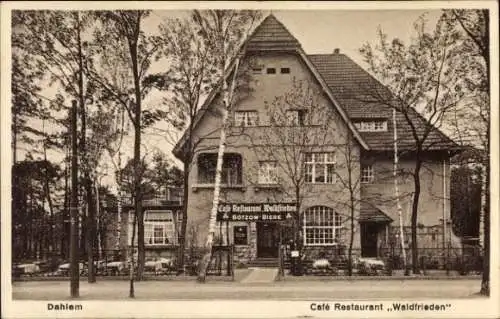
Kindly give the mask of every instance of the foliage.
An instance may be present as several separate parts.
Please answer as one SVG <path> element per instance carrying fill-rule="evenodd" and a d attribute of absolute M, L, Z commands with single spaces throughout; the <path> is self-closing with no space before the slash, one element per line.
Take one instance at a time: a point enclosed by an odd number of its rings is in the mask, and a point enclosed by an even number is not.
<path fill-rule="evenodd" d="M 55 246 L 54 239 L 62 237 L 62 231 L 61 224 L 56 222 L 62 214 L 61 210 L 57 211 L 58 216 L 51 215 L 47 202 L 48 196 L 56 197 L 56 202 L 60 203 L 62 198 L 53 196 L 59 192 L 58 185 L 63 174 L 59 166 L 55 165 L 48 161 L 27 159 L 16 163 L 13 167 L 12 201 L 13 259 L 42 257 L 46 255 L 50 247 L 54 252 Z"/>

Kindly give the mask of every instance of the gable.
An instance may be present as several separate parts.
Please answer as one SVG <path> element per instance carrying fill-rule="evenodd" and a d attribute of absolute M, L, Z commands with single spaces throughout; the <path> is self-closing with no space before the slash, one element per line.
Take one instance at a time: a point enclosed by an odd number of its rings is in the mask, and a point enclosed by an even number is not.
<path fill-rule="evenodd" d="M 245 54 L 255 54 L 255 52 L 284 52 L 296 54 L 299 59 L 303 62 L 306 68 L 311 74 L 313 78 L 319 85 L 330 101 L 331 104 L 335 109 L 360 145 L 366 150 L 370 149 L 349 118 L 347 114 L 341 107 L 338 101 L 336 101 L 326 83 L 310 61 L 298 42 L 282 24 L 271 14 L 257 27 L 244 45 Z M 216 96 L 216 92 L 220 92 L 220 88 L 210 94 L 206 100 L 194 124 L 195 128 L 204 115 Z M 182 159 L 182 147 L 186 140 L 186 132 L 174 148 L 173 152 L 176 157 Z M 234 68 L 234 60 L 226 75 L 226 79 Z"/>

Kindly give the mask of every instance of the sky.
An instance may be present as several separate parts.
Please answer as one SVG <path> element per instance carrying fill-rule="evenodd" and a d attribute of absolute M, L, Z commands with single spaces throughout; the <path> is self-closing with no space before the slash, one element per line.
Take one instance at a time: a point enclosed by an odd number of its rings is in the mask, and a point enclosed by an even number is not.
<path fill-rule="evenodd" d="M 307 54 L 322 53 L 332 53 L 335 48 L 339 48 L 341 52 L 347 55 L 360 65 L 365 66 L 359 50 L 365 42 L 373 43 L 377 42 L 377 28 L 380 27 L 391 38 L 397 37 L 405 42 L 410 40 L 413 30 L 413 24 L 422 14 L 426 14 L 430 26 L 434 26 L 441 12 L 441 10 L 364 10 L 360 11 L 347 10 L 265 10 L 262 19 L 270 13 L 275 15 L 301 44 Z M 166 18 L 187 16 L 188 11 L 159 10 L 154 12 L 144 23 L 145 29 L 151 32 L 156 32 L 158 25 Z M 170 152 L 171 146 L 162 136 L 147 135 L 149 149 L 159 149 L 166 153 Z M 153 66 L 159 69 L 168 67 L 159 62 Z"/>
<path fill-rule="evenodd" d="M 377 28 L 380 27 L 391 38 L 397 37 L 405 42 L 409 41 L 412 34 L 412 23 L 425 13 L 429 21 L 429 26 L 433 26 L 440 14 L 440 10 L 264 10 L 263 18 L 270 13 L 274 14 L 298 40 L 307 54 L 320 53 L 332 53 L 336 48 L 364 67 L 362 59 L 358 51 L 365 42 L 375 43 L 377 39 Z M 171 156 L 174 163 L 180 166 L 180 161 L 176 160 L 171 153 L 175 139 L 181 135 L 166 138 L 160 131 L 150 130 L 143 135 L 144 152 L 150 152 L 156 150 Z M 144 29 L 146 33 L 157 34 L 159 24 L 167 18 L 184 17 L 189 13 L 185 10 L 153 10 L 152 14 L 144 22 Z M 125 140 L 126 144 L 123 150 L 125 157 L 131 158 L 133 153 L 133 131 Z M 168 70 L 168 65 L 162 60 L 152 65 L 151 72 L 163 72 Z M 157 105 L 162 103 L 161 95 L 151 95 L 145 103 L 152 105 Z M 58 162 L 62 159 L 61 154 L 49 154 Z M 166 125 L 161 123 L 156 126 L 161 129 L 169 129 Z M 113 183 L 108 178 L 104 178 L 104 183 Z M 23 156 L 22 150 L 18 155 L 21 160 Z"/>

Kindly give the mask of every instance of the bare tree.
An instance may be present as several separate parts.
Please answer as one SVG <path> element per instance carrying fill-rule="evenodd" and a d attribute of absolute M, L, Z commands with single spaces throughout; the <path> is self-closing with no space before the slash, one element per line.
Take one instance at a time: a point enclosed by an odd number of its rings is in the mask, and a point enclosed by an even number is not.
<path fill-rule="evenodd" d="M 325 102 L 319 90 L 305 81 L 294 79 L 291 88 L 282 95 L 277 97 L 272 101 L 265 101 L 265 116 L 263 120 L 269 122 L 255 131 L 250 131 L 243 133 L 250 137 L 253 150 L 260 161 L 270 162 L 264 164 L 273 166 L 258 168 L 269 171 L 269 183 L 279 185 L 278 192 L 296 203 L 296 209 L 293 220 L 293 227 L 294 241 L 301 243 L 298 236 L 301 223 L 301 209 L 303 201 L 307 198 L 313 196 L 311 174 L 304 170 L 304 162 L 310 154 L 321 151 L 325 146 L 331 145 L 333 139 L 329 139 L 336 130 L 331 121 L 334 121 L 333 112 Z M 261 184 L 267 181 L 250 180 L 252 184 Z"/>
<path fill-rule="evenodd" d="M 364 102 L 383 105 L 397 112 L 398 123 L 403 123 L 410 134 L 410 142 L 404 140 L 401 136 L 403 131 L 400 127 L 398 144 L 412 154 L 415 163 L 412 172 L 414 188 L 412 203 L 411 228 L 412 271 L 418 274 L 418 254 L 417 231 L 419 201 L 421 189 L 420 172 L 428 151 L 446 148 L 451 149 L 456 145 L 451 141 L 443 137 L 438 129 L 442 124 L 445 115 L 453 110 L 463 97 L 463 93 L 460 89 L 461 80 L 458 76 L 457 65 L 453 63 L 457 57 L 452 49 L 456 39 L 449 25 L 442 18 L 438 21 L 434 29 L 430 32 L 426 31 L 426 18 L 420 17 L 414 25 L 415 36 L 407 46 L 400 40 L 396 38 L 389 42 L 386 34 L 379 30 L 379 41 L 375 47 L 369 44 L 365 44 L 360 51 L 368 65 L 370 70 L 385 86 L 362 87 L 366 96 L 356 97 Z"/>

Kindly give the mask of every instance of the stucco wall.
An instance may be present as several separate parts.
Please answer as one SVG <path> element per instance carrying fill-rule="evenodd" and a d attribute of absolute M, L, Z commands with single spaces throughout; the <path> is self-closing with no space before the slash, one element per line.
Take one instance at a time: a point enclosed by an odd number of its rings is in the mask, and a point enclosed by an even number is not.
<path fill-rule="evenodd" d="M 225 152 L 241 154 L 243 161 L 243 184 L 241 188 L 222 188 L 220 200 L 225 202 L 245 203 L 295 201 L 294 185 L 290 178 L 290 171 L 284 167 L 284 155 L 289 151 L 276 139 L 270 138 L 270 133 L 263 134 L 269 124 L 269 109 L 264 108 L 266 103 L 270 103 L 278 96 L 283 96 L 293 91 L 294 85 L 301 81 L 306 81 L 313 91 L 318 92 L 314 95 L 316 112 L 310 124 L 316 125 L 321 123 L 326 107 L 331 116 L 328 131 L 311 125 L 308 141 L 311 147 L 307 150 L 322 151 L 334 151 L 336 155 L 337 182 L 333 184 L 311 184 L 302 186 L 302 211 L 314 205 L 323 205 L 331 207 L 343 216 L 348 228 L 349 208 L 349 193 L 345 188 L 350 173 L 352 181 L 356 184 L 353 190 L 356 219 L 359 211 L 359 146 L 352 138 L 345 124 L 333 107 L 299 57 L 292 55 L 265 55 L 257 58 L 251 62 L 263 66 L 263 75 L 252 76 L 251 93 L 233 106 L 233 110 L 257 110 L 259 114 L 259 126 L 243 129 L 233 129 L 228 137 Z M 198 184 L 198 174 L 197 157 L 195 157 L 189 176 L 188 224 L 199 225 L 197 237 L 199 243 L 204 243 L 208 230 L 208 221 L 213 199 L 213 187 Z M 217 152 L 219 132 L 215 129 L 220 126 L 221 120 L 216 107 L 214 105 L 199 124 L 195 132 L 197 137 L 205 137 L 199 145 L 198 152 Z M 257 183 L 259 160 L 279 159 L 278 171 L 281 189 L 261 187 Z M 278 74 L 270 75 L 264 73 L 267 67 L 275 67 Z M 237 248 L 237 255 L 243 256 L 249 252 L 246 248 Z M 280 74 L 280 67 L 287 67 L 291 69 L 291 74 Z M 359 247 L 359 227 L 356 227 L 355 246 Z M 346 162 L 347 153 L 349 153 L 351 160 Z M 255 227 L 249 224 L 249 231 Z M 215 105 L 220 102 L 216 98 Z M 284 126 L 283 130 L 291 129 Z M 347 236 L 347 230 L 342 233 Z M 347 148 L 345 143 L 351 146 Z"/>
<path fill-rule="evenodd" d="M 443 218 L 450 221 L 450 167 L 448 161 L 443 166 L 443 158 L 427 156 L 420 172 L 420 192 L 418 210 L 418 224 L 425 226 L 434 226 L 440 230 L 440 242 L 442 237 Z M 393 172 L 393 158 L 377 158 L 373 159 L 373 165 L 375 180 L 368 184 L 362 184 L 361 195 L 363 199 L 375 205 L 395 221 L 390 226 L 399 226 L 399 217 L 395 200 Z M 399 168 L 402 172 L 398 180 L 404 226 L 410 226 L 414 189 L 415 191 L 413 175 L 404 173 L 414 172 L 415 161 L 410 158 L 406 158 L 399 161 Z M 446 236 L 451 237 L 451 243 L 453 247 L 460 247 L 460 241 L 445 225 Z M 432 247 L 436 244 L 427 239 L 418 240 L 420 247 Z"/>

